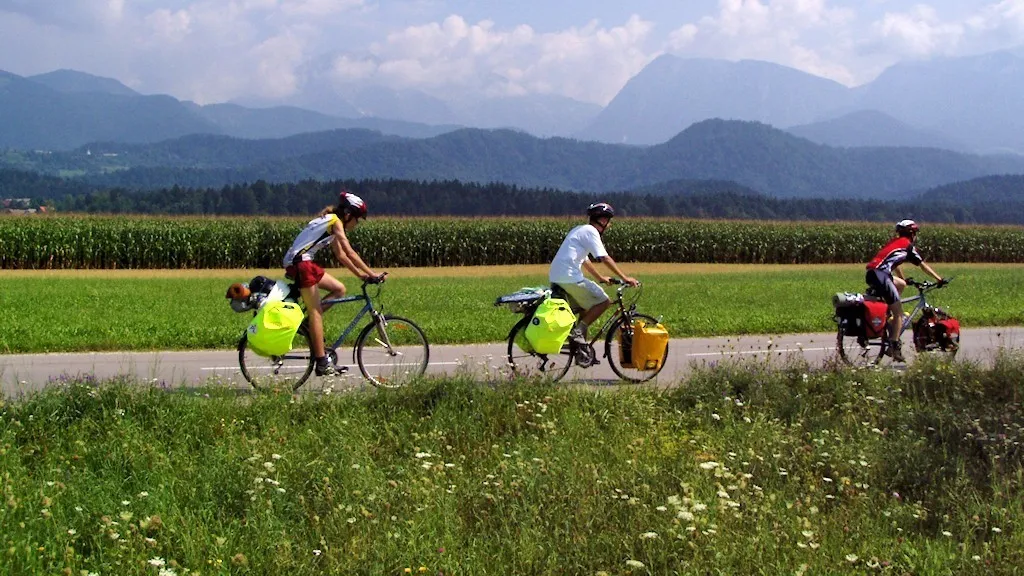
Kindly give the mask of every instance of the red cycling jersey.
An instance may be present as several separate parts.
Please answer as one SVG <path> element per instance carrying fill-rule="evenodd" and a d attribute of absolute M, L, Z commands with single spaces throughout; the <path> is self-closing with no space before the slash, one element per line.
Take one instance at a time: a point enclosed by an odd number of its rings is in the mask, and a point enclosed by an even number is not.
<path fill-rule="evenodd" d="M 905 261 L 910 261 L 912 264 L 919 265 L 923 262 L 923 258 L 914 246 L 910 238 L 900 236 L 884 246 L 867 265 L 866 268 L 870 270 L 877 270 L 891 274 L 893 269 L 901 264 Z"/>

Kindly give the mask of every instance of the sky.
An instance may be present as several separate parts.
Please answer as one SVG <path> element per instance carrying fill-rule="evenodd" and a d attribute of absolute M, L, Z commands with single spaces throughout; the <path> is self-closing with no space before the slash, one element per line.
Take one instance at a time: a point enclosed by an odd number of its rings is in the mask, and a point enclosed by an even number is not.
<path fill-rule="evenodd" d="M 853 86 L 868 82 L 898 61 L 974 54 L 1024 45 L 1024 0 L 629 0 L 126 0 L 0 0 L 0 70 L 26 76 L 66 68 L 117 79 L 143 94 L 160 93 L 205 104 L 248 98 L 284 99 L 297 93 L 312 77 L 336 87 L 376 84 L 398 89 L 415 89 L 446 98 L 470 94 L 493 96 L 555 94 L 604 105 L 649 62 L 660 55 L 771 61 Z"/>

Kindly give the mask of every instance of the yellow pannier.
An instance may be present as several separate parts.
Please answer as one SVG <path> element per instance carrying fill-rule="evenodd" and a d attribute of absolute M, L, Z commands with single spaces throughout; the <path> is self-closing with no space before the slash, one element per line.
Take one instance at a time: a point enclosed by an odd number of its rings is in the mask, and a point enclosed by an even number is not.
<path fill-rule="evenodd" d="M 661 324 L 648 324 L 643 320 L 636 320 L 633 329 L 631 357 L 631 367 L 646 371 L 658 370 L 665 358 L 669 337 L 667 329 Z"/>
<path fill-rule="evenodd" d="M 246 337 L 252 350 L 261 356 L 280 356 L 291 350 L 294 338 L 304 317 L 303 311 L 298 304 L 284 301 L 270 301 L 262 306 L 247 329 Z"/>
<path fill-rule="evenodd" d="M 547 298 L 537 308 L 530 322 L 525 331 L 526 338 L 536 353 L 541 354 L 555 354 L 560 351 L 569 334 L 576 319 L 567 300 L 556 298 Z"/>

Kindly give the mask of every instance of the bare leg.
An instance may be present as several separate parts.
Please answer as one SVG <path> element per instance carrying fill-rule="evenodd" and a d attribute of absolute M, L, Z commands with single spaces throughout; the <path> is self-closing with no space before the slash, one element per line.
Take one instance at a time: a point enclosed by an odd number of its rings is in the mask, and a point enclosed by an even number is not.
<path fill-rule="evenodd" d="M 583 340 L 587 338 L 586 328 L 598 319 L 611 305 L 611 301 L 606 301 L 592 307 L 583 313 L 580 318 L 579 323 L 583 325 L 583 329 L 581 333 Z"/>
<path fill-rule="evenodd" d="M 310 347 L 314 358 L 321 358 L 325 356 L 322 318 L 321 300 L 318 285 L 300 289 L 301 294 L 307 310 L 307 318 L 310 340 Z"/>
<path fill-rule="evenodd" d="M 318 284 L 318 288 L 324 290 L 328 291 L 326 298 L 331 299 L 341 298 L 345 296 L 346 290 L 344 284 L 329 274 L 325 273 Z M 321 304 L 320 310 L 325 313 L 333 304 Z"/>
<path fill-rule="evenodd" d="M 899 340 L 901 326 L 903 319 L 903 309 L 902 303 L 898 300 L 888 306 L 892 317 L 890 321 L 889 328 L 890 340 Z"/>

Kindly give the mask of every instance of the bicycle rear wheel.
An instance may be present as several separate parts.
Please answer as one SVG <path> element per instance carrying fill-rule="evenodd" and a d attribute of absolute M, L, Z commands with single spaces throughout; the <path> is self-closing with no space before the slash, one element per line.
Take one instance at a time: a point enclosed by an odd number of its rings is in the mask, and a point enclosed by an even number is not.
<path fill-rule="evenodd" d="M 375 386 L 389 388 L 397 388 L 420 377 L 425 373 L 429 360 L 429 346 L 424 332 L 412 321 L 401 317 L 385 315 L 381 317 L 383 322 L 371 321 L 358 336 L 355 345 L 355 355 L 361 374 Z"/>
<path fill-rule="evenodd" d="M 622 335 L 629 325 L 627 322 L 634 322 L 641 319 L 646 324 L 654 325 L 658 323 L 656 319 L 650 316 L 642 314 L 632 314 L 631 317 L 621 317 L 611 327 L 606 337 L 605 344 L 605 354 L 612 369 L 619 377 L 625 380 L 636 383 L 648 381 L 656 377 L 664 367 L 668 356 L 668 346 L 667 344 L 662 358 L 656 369 L 646 370 L 624 365 L 632 360 L 624 360 L 625 352 L 622 348 Z"/>
<path fill-rule="evenodd" d="M 525 331 L 531 319 L 531 315 L 525 315 L 510 331 L 507 341 L 507 358 L 509 367 L 516 376 L 527 378 L 537 377 L 542 378 L 546 377 L 556 381 L 564 377 L 572 365 L 573 356 L 568 343 L 564 344 L 559 354 L 543 355 L 528 351 L 529 346 L 525 337 Z"/>
<path fill-rule="evenodd" d="M 310 348 L 307 330 L 302 326 L 293 339 L 292 349 L 284 355 L 268 357 L 260 355 L 253 351 L 244 333 L 238 344 L 239 364 L 243 376 L 254 389 L 297 389 L 308 379 L 314 368 L 314 358 Z"/>
<path fill-rule="evenodd" d="M 884 355 L 883 339 L 870 339 L 856 334 L 849 334 L 846 324 L 840 323 L 837 332 L 837 351 L 840 358 L 845 364 L 855 367 L 863 367 L 879 363 Z"/>

